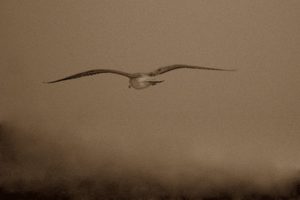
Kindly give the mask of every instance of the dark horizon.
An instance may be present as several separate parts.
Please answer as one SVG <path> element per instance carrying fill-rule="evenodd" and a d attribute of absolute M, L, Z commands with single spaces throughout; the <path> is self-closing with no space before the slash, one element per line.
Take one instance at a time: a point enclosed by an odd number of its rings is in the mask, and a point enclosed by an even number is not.
<path fill-rule="evenodd" d="M 81 199 L 83 198 L 92 199 L 201 199 L 287 199 L 300 198 L 300 171 L 296 171 L 283 174 L 279 171 L 265 168 L 257 169 L 253 172 L 254 167 L 258 167 L 255 162 L 247 171 L 241 172 L 242 171 L 232 173 L 232 169 L 226 168 L 219 166 L 205 166 L 205 163 L 200 164 L 190 163 L 182 168 L 177 168 L 176 173 L 166 174 L 167 171 L 161 170 L 167 167 L 171 170 L 175 170 L 173 166 L 164 166 L 163 162 L 151 164 L 148 168 L 136 166 L 142 164 L 136 162 L 128 165 L 128 161 L 118 161 L 118 158 L 108 158 L 102 159 L 102 163 L 94 169 L 94 166 L 87 166 L 83 163 L 79 162 L 75 163 L 69 158 L 75 156 L 70 152 L 61 150 L 67 148 L 54 143 L 54 141 L 37 141 L 35 137 L 23 138 L 28 134 L 27 130 L 23 130 L 6 122 L 1 124 L 0 129 L 1 176 L 0 189 L 0 198 L 6 200 L 25 199 Z M 154 167 L 160 165 L 160 170 Z"/>

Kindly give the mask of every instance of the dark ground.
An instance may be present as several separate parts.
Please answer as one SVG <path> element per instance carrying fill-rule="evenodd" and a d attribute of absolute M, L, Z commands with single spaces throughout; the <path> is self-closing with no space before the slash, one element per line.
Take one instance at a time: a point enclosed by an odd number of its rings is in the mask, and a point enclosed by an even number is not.
<path fill-rule="evenodd" d="M 28 151 L 28 147 L 19 149 L 19 145 L 25 143 L 16 143 L 16 139 L 15 134 L 21 132 L 8 128 L 0 127 L 0 200 L 58 200 L 85 199 L 89 200 L 106 199 L 158 199 L 162 200 L 173 199 L 183 199 L 181 200 L 196 199 L 210 200 L 217 199 L 242 199 L 249 200 L 256 199 L 260 200 L 283 199 L 300 199 L 300 177 L 289 179 L 288 184 L 275 183 L 276 187 L 266 191 L 253 187 L 253 184 L 245 182 L 237 183 L 233 183 L 229 181 L 215 187 L 210 185 L 208 189 L 203 190 L 199 189 L 198 185 L 204 184 L 205 180 L 197 180 L 197 182 L 188 182 L 176 186 L 164 183 L 156 177 L 149 174 L 128 172 L 117 175 L 111 175 L 113 171 L 100 169 L 98 175 L 86 177 L 69 177 L 66 172 L 62 170 L 58 167 L 51 171 L 46 166 L 50 165 L 47 160 L 46 164 L 40 161 L 45 161 L 46 154 L 41 151 L 37 153 L 34 151 Z M 41 168 L 45 170 L 44 175 L 42 179 L 24 179 L 24 174 L 18 174 L 23 170 L 30 175 L 36 176 L 36 172 L 31 168 L 31 164 L 37 164 L 37 169 Z M 49 163 L 55 163 L 53 160 Z"/>
<path fill-rule="evenodd" d="M 0 191 L 0 200 L 33 200 L 31 199 L 39 200 L 51 200 L 55 199 L 59 200 L 80 199 L 143 199 L 158 199 L 162 200 L 173 199 L 179 199 L 183 200 L 194 199 L 213 200 L 222 199 L 230 199 L 261 200 L 296 199 L 300 199 L 300 182 L 296 183 L 289 193 L 279 196 L 275 196 L 263 194 L 255 193 L 249 194 L 245 194 L 237 197 L 230 194 L 211 194 L 206 196 L 198 195 L 191 197 L 188 195 L 180 194 L 174 195 L 165 193 L 154 195 L 148 194 L 144 196 L 127 195 L 113 189 L 110 191 L 93 191 L 88 193 L 89 188 L 85 188 L 83 192 L 81 187 L 80 191 L 82 191 L 76 197 L 65 189 L 61 187 L 53 188 L 49 188 L 40 190 L 32 191 L 7 191 L 2 188 Z"/>

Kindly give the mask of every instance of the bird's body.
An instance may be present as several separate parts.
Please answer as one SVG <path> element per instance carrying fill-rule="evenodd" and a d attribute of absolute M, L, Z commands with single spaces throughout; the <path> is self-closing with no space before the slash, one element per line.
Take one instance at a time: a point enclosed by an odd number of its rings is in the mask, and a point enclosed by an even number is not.
<path fill-rule="evenodd" d="M 131 87 L 135 89 L 144 89 L 152 85 L 156 85 L 155 84 L 163 82 L 162 80 L 156 80 L 156 78 L 148 75 L 146 74 L 141 74 L 139 77 L 135 78 L 133 78 L 129 79 L 129 88 L 131 88 Z"/>
<path fill-rule="evenodd" d="M 158 69 L 151 72 L 145 73 L 128 73 L 116 70 L 106 69 L 99 69 L 91 70 L 72 75 L 64 78 L 53 81 L 47 82 L 45 83 L 54 83 L 72 79 L 80 78 L 80 77 L 93 75 L 103 73 L 109 73 L 121 75 L 126 77 L 129 78 L 129 88 L 139 89 L 143 89 L 163 82 L 163 80 L 157 80 L 156 78 L 157 76 L 172 70 L 183 68 L 196 69 L 208 70 L 227 71 L 234 71 L 236 70 L 231 70 L 216 68 L 197 66 L 196 66 L 178 64 L 176 65 L 172 65 L 159 68 Z"/>
<path fill-rule="evenodd" d="M 143 89 L 148 87 L 152 84 L 148 81 L 152 80 L 152 77 L 145 75 L 141 75 L 140 77 L 134 78 L 129 79 L 129 87 L 131 87 L 137 89 Z"/>

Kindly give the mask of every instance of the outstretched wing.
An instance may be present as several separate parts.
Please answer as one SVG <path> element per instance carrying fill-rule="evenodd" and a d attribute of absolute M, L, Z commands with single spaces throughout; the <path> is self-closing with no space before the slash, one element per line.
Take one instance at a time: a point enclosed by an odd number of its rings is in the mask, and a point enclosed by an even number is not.
<path fill-rule="evenodd" d="M 149 73 L 149 75 L 154 76 L 165 73 L 172 70 L 184 68 L 194 69 L 209 70 L 227 71 L 234 71 L 236 70 L 228 69 L 214 68 L 210 67 L 196 66 L 180 64 L 173 64 L 175 65 L 166 66 L 159 68 L 158 69 L 154 71 Z"/>
<path fill-rule="evenodd" d="M 89 76 L 104 73 L 111 73 L 120 75 L 125 76 L 129 78 L 135 77 L 133 76 L 135 75 L 128 73 L 116 70 L 106 69 L 93 69 L 95 70 L 91 70 L 79 73 L 60 79 L 48 82 L 45 83 L 54 83 L 67 80 L 79 78 L 86 76 Z"/>

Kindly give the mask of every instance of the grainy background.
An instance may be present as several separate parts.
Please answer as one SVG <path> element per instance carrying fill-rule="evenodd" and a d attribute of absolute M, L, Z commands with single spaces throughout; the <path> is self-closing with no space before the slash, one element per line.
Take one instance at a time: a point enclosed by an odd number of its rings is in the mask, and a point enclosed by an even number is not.
<path fill-rule="evenodd" d="M 220 169 L 246 177 L 256 174 L 260 183 L 291 171 L 300 169 L 300 103 L 299 99 L 300 83 L 300 11 L 300 0 L 238 1 L 196 0 L 148 1 L 127 0 L 102 1 L 58 0 L 45 1 L 31 0 L 25 1 L 1 0 L 0 6 L 0 118 L 3 126 L 13 129 L 10 140 L 19 161 L 15 166 L 20 172 L 19 177 L 14 167 L 8 167 L 19 178 L 42 179 L 49 170 L 49 163 L 55 163 L 54 170 L 64 175 L 71 172 L 81 176 L 92 175 L 104 166 L 108 165 L 121 174 L 127 170 L 151 172 L 152 176 L 175 180 L 182 173 L 193 177 L 198 168 L 205 169 L 201 174 L 207 175 L 205 170 Z M 177 63 L 239 69 L 233 73 L 209 71 L 181 70 L 169 72 L 161 77 L 167 81 L 154 87 L 140 91 L 127 88 L 128 80 L 122 77 L 106 74 L 50 85 L 41 83 L 90 69 L 108 68 L 134 72 L 147 72 L 161 66 Z M 1 184 L 12 183 L 8 177 Z"/>

